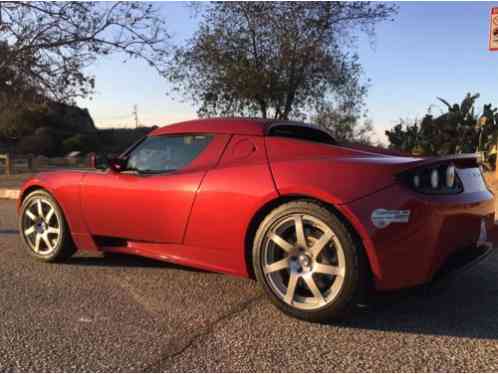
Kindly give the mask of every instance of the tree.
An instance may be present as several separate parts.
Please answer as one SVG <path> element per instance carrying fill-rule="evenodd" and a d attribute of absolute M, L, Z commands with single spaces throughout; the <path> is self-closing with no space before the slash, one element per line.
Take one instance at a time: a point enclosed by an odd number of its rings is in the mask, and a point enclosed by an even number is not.
<path fill-rule="evenodd" d="M 366 119 L 363 123 L 359 123 L 361 119 L 357 112 L 345 110 L 341 108 L 334 107 L 329 105 L 319 111 L 316 115 L 312 117 L 312 122 L 313 122 L 329 130 L 337 141 L 342 142 L 355 143 L 359 143 L 367 145 L 372 145 L 371 137 L 373 136 L 373 126 L 371 120 Z"/>
<path fill-rule="evenodd" d="M 74 151 L 78 151 L 84 154 L 95 151 L 99 150 L 101 146 L 100 141 L 98 134 L 77 134 L 63 140 L 61 147 L 62 149 L 62 154 L 66 155 Z"/>
<path fill-rule="evenodd" d="M 85 68 L 95 61 L 97 57 L 116 52 L 123 52 L 127 58 L 142 58 L 153 67 L 162 72 L 164 68 L 163 64 L 168 48 L 168 35 L 158 7 L 147 3 L 121 2 L 108 3 L 100 2 L 12 2 L 0 2 L 0 90 L 3 94 L 0 98 L 0 104 L 9 105 L 14 101 L 19 104 L 27 103 L 26 98 L 67 102 L 75 98 L 87 96 L 92 92 L 94 85 L 94 78 L 88 75 Z"/>
<path fill-rule="evenodd" d="M 271 117 L 281 119 L 292 117 L 302 117 L 302 110 L 315 109 L 334 96 L 355 101 L 362 100 L 367 88 L 361 82 L 361 68 L 357 56 L 349 51 L 354 44 L 356 27 L 372 35 L 376 23 L 389 17 L 395 12 L 395 6 L 390 4 L 359 2 L 217 2 L 208 4 L 202 13 L 199 29 L 190 41 L 176 49 L 172 66 L 166 74 L 181 94 L 192 99 L 199 107 L 198 114 L 202 116 L 215 115 L 259 115 L 264 118 Z"/>
<path fill-rule="evenodd" d="M 29 135 L 22 138 L 16 146 L 16 151 L 21 154 L 27 154 L 42 155 L 47 157 L 51 157 L 56 156 L 59 152 L 59 143 L 57 140 L 57 136 L 52 132 L 50 128 L 38 128 L 34 134 Z"/>

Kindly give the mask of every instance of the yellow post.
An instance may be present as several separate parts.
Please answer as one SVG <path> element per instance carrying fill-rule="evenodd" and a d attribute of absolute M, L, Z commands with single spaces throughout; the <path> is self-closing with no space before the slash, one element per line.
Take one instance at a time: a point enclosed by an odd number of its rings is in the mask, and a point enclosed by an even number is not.
<path fill-rule="evenodd" d="M 6 175 L 12 175 L 13 173 L 13 165 L 14 161 L 13 159 L 13 155 L 9 153 L 7 153 L 6 156 L 5 167 L 5 171 Z"/>

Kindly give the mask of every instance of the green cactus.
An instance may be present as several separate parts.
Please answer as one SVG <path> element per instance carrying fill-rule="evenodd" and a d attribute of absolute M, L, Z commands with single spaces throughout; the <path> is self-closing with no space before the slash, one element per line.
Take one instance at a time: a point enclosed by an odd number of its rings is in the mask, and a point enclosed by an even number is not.
<path fill-rule="evenodd" d="M 484 168 L 494 169 L 496 158 L 496 145 L 498 138 L 498 109 L 489 104 L 485 105 L 480 116 L 476 114 L 475 103 L 480 94 L 473 94 L 468 93 L 460 104 L 456 103 L 452 105 L 442 98 L 437 98 L 447 107 L 447 111 L 436 117 L 428 113 L 422 120 L 411 125 L 402 122 L 386 133 L 390 143 L 390 148 L 396 149 L 418 155 L 442 155 L 480 152 Z"/>

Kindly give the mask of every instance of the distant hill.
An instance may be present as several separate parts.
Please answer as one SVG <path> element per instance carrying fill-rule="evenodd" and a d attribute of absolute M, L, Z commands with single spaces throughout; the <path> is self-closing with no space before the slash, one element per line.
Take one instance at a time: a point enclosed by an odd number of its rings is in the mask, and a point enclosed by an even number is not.
<path fill-rule="evenodd" d="M 63 127 L 67 128 L 68 133 L 94 133 L 98 131 L 91 116 L 86 108 L 80 108 L 76 106 L 58 103 L 50 103 L 50 111 L 53 111 L 59 117 L 58 120 L 62 122 L 64 126 Z"/>
<path fill-rule="evenodd" d="M 128 147 L 145 136 L 158 126 L 154 126 L 152 127 L 141 127 L 134 129 L 115 128 L 103 129 L 98 130 L 100 144 L 99 153 L 114 154 L 123 152 Z"/>
<path fill-rule="evenodd" d="M 0 112 L 0 153 L 11 152 L 22 154 L 44 155 L 48 157 L 63 156 L 76 150 L 82 153 L 94 152 L 99 153 L 119 153 L 153 129 L 152 127 L 143 127 L 135 129 L 98 129 L 87 109 L 83 109 L 76 106 L 61 103 L 49 102 L 35 108 L 14 110 L 7 109 Z"/>

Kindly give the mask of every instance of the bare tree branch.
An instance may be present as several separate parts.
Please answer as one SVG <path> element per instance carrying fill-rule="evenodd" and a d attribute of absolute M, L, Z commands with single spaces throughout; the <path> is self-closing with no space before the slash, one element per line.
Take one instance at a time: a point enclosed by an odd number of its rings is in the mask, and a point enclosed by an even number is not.
<path fill-rule="evenodd" d="M 145 60 L 148 64 L 162 74 L 165 72 L 167 58 L 170 48 L 168 35 L 159 7 L 149 3 L 127 2 L 15 2 L 5 1 L 0 3 L 1 16 L 0 21 L 0 89 L 4 89 L 12 99 L 18 94 L 17 99 L 25 100 L 28 95 L 22 94 L 19 89 L 13 89 L 13 81 L 19 87 L 22 79 L 23 85 L 32 97 L 42 96 L 52 100 L 70 102 L 78 97 L 84 97 L 92 94 L 94 86 L 94 77 L 88 75 L 85 69 L 95 61 L 97 57 L 120 52 L 128 58 L 137 58 Z"/>

